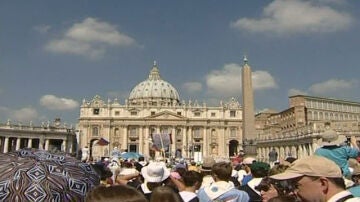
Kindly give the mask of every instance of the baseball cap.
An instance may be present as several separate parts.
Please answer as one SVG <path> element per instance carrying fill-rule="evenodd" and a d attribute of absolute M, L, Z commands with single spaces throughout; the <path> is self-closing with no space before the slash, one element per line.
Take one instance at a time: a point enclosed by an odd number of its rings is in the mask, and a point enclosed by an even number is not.
<path fill-rule="evenodd" d="M 314 156 L 305 157 L 297 160 L 292 163 L 288 169 L 287 169 L 282 173 L 270 176 L 270 178 L 272 178 L 278 180 L 282 180 L 291 179 L 303 176 L 329 177 L 330 178 L 340 178 L 342 177 L 342 173 L 340 167 L 334 162 L 324 157 L 314 155 Z"/>

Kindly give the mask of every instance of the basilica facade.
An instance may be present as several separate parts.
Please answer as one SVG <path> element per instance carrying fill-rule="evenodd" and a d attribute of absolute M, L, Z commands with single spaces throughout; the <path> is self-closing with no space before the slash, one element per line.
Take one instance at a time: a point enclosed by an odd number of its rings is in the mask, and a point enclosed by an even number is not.
<path fill-rule="evenodd" d="M 227 101 L 222 101 L 216 106 L 209 106 L 205 103 L 200 103 L 195 100 L 186 102 L 180 99 L 178 91 L 168 82 L 162 79 L 156 61 L 154 64 L 147 78 L 135 86 L 123 104 L 116 100 L 104 99 L 100 96 L 96 95 L 90 100 L 83 100 L 80 110 L 80 116 L 78 126 L 80 141 L 80 147 L 90 146 L 91 154 L 94 158 L 109 156 L 111 152 L 114 148 L 118 148 L 124 151 L 139 152 L 147 157 L 155 157 L 155 152 L 153 146 L 153 134 L 170 134 L 171 143 L 167 149 L 169 156 L 175 156 L 185 158 L 197 158 L 200 160 L 203 156 L 226 157 L 237 155 L 242 146 L 242 107 L 236 99 L 232 98 Z M 100 145 L 96 143 L 102 138 L 108 141 L 109 145 Z"/>

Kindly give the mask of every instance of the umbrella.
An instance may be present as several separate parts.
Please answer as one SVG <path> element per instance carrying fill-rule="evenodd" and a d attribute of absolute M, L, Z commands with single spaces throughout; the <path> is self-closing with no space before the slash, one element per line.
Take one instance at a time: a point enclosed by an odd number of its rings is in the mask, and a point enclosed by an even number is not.
<path fill-rule="evenodd" d="M 126 159 L 138 159 L 139 157 L 143 157 L 143 155 L 139 153 L 135 152 L 125 152 L 127 153 L 122 153 L 121 156 L 121 158 Z"/>
<path fill-rule="evenodd" d="M 90 165 L 79 161 L 74 158 L 59 154 L 53 154 L 43 150 L 27 149 L 22 149 L 17 151 L 3 154 L 0 154 L 0 201 L 52 201 L 56 202 L 65 201 L 84 201 L 87 192 L 100 183 L 100 180 L 98 175 Z"/>

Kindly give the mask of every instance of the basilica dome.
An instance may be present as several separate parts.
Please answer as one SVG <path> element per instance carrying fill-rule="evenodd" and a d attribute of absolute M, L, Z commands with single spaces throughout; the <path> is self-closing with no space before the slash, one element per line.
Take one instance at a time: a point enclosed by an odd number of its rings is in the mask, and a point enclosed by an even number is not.
<path fill-rule="evenodd" d="M 130 104 L 149 104 L 156 103 L 160 102 L 161 105 L 166 104 L 173 104 L 179 102 L 179 95 L 176 89 L 168 82 L 161 79 L 159 70 L 155 61 L 153 67 L 150 73 L 148 79 L 141 82 L 133 88 L 130 94 L 129 99 Z"/>

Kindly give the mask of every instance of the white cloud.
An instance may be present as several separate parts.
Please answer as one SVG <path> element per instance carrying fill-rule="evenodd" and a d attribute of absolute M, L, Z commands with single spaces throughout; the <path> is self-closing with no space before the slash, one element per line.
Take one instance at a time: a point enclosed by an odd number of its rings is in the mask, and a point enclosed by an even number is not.
<path fill-rule="evenodd" d="M 42 34 L 44 34 L 48 33 L 51 28 L 51 26 L 49 25 L 39 25 L 32 28 L 34 29 L 34 30 Z"/>
<path fill-rule="evenodd" d="M 136 45 L 136 41 L 132 38 L 118 31 L 115 25 L 110 24 L 106 22 L 100 21 L 94 18 L 90 17 L 79 23 L 76 23 L 71 27 L 67 30 L 61 38 L 50 41 L 46 44 L 45 49 L 46 50 L 57 53 L 62 53 L 80 55 L 85 56 L 91 58 L 99 58 L 103 56 L 108 48 L 112 46 L 129 46 Z"/>
<path fill-rule="evenodd" d="M 199 82 L 187 82 L 183 84 L 183 87 L 187 92 L 192 93 L 196 93 L 201 91 L 202 89 L 202 84 Z"/>
<path fill-rule="evenodd" d="M 220 70 L 215 70 L 211 71 L 207 76 L 206 74 L 206 84 L 210 94 L 213 94 L 225 96 L 230 96 L 238 94 L 241 92 L 241 67 L 237 64 L 233 63 L 231 64 L 227 64 Z"/>
<path fill-rule="evenodd" d="M 40 100 L 40 104 L 48 109 L 53 110 L 71 110 L 76 108 L 80 105 L 79 104 L 77 101 L 70 99 L 64 98 L 60 98 L 53 95 L 43 95 Z"/>
<path fill-rule="evenodd" d="M 336 93 L 345 90 L 349 90 L 356 87 L 358 82 L 354 80 L 346 81 L 347 80 L 335 79 L 331 79 L 320 83 L 313 84 L 309 89 L 309 93 L 310 92 L 314 94 L 325 95 Z"/>
<path fill-rule="evenodd" d="M 348 13 L 342 12 L 320 2 L 297 0 L 275 0 L 264 8 L 262 17 L 258 19 L 245 18 L 241 18 L 236 21 L 231 23 L 231 27 L 241 30 L 247 30 L 251 32 L 266 33 L 273 33 L 281 35 L 287 34 L 308 33 L 315 33 L 334 32 L 348 28 L 353 21 L 352 17 Z"/>
<path fill-rule="evenodd" d="M 27 122 L 38 118 L 38 113 L 35 108 L 29 107 L 25 107 L 20 109 L 11 111 L 9 114 L 11 118 L 12 119 L 16 121 Z"/>
<path fill-rule="evenodd" d="M 232 96 L 237 95 L 241 93 L 241 66 L 237 64 L 233 63 L 231 64 L 227 64 L 220 70 L 214 70 L 209 73 L 206 77 L 206 84 L 208 88 L 210 94 L 214 94 L 224 96 Z M 278 87 L 274 79 L 271 74 L 265 71 L 253 71 L 252 74 L 253 90 L 261 90 L 274 88 Z"/>
<path fill-rule="evenodd" d="M 277 85 L 274 79 L 271 75 L 271 74 L 265 71 L 254 71 L 252 74 L 253 89 L 256 90 L 260 90 L 273 88 L 277 88 Z"/>
<path fill-rule="evenodd" d="M 299 95 L 307 95 L 307 92 L 297 89 L 293 88 L 288 91 L 288 96 Z"/>

